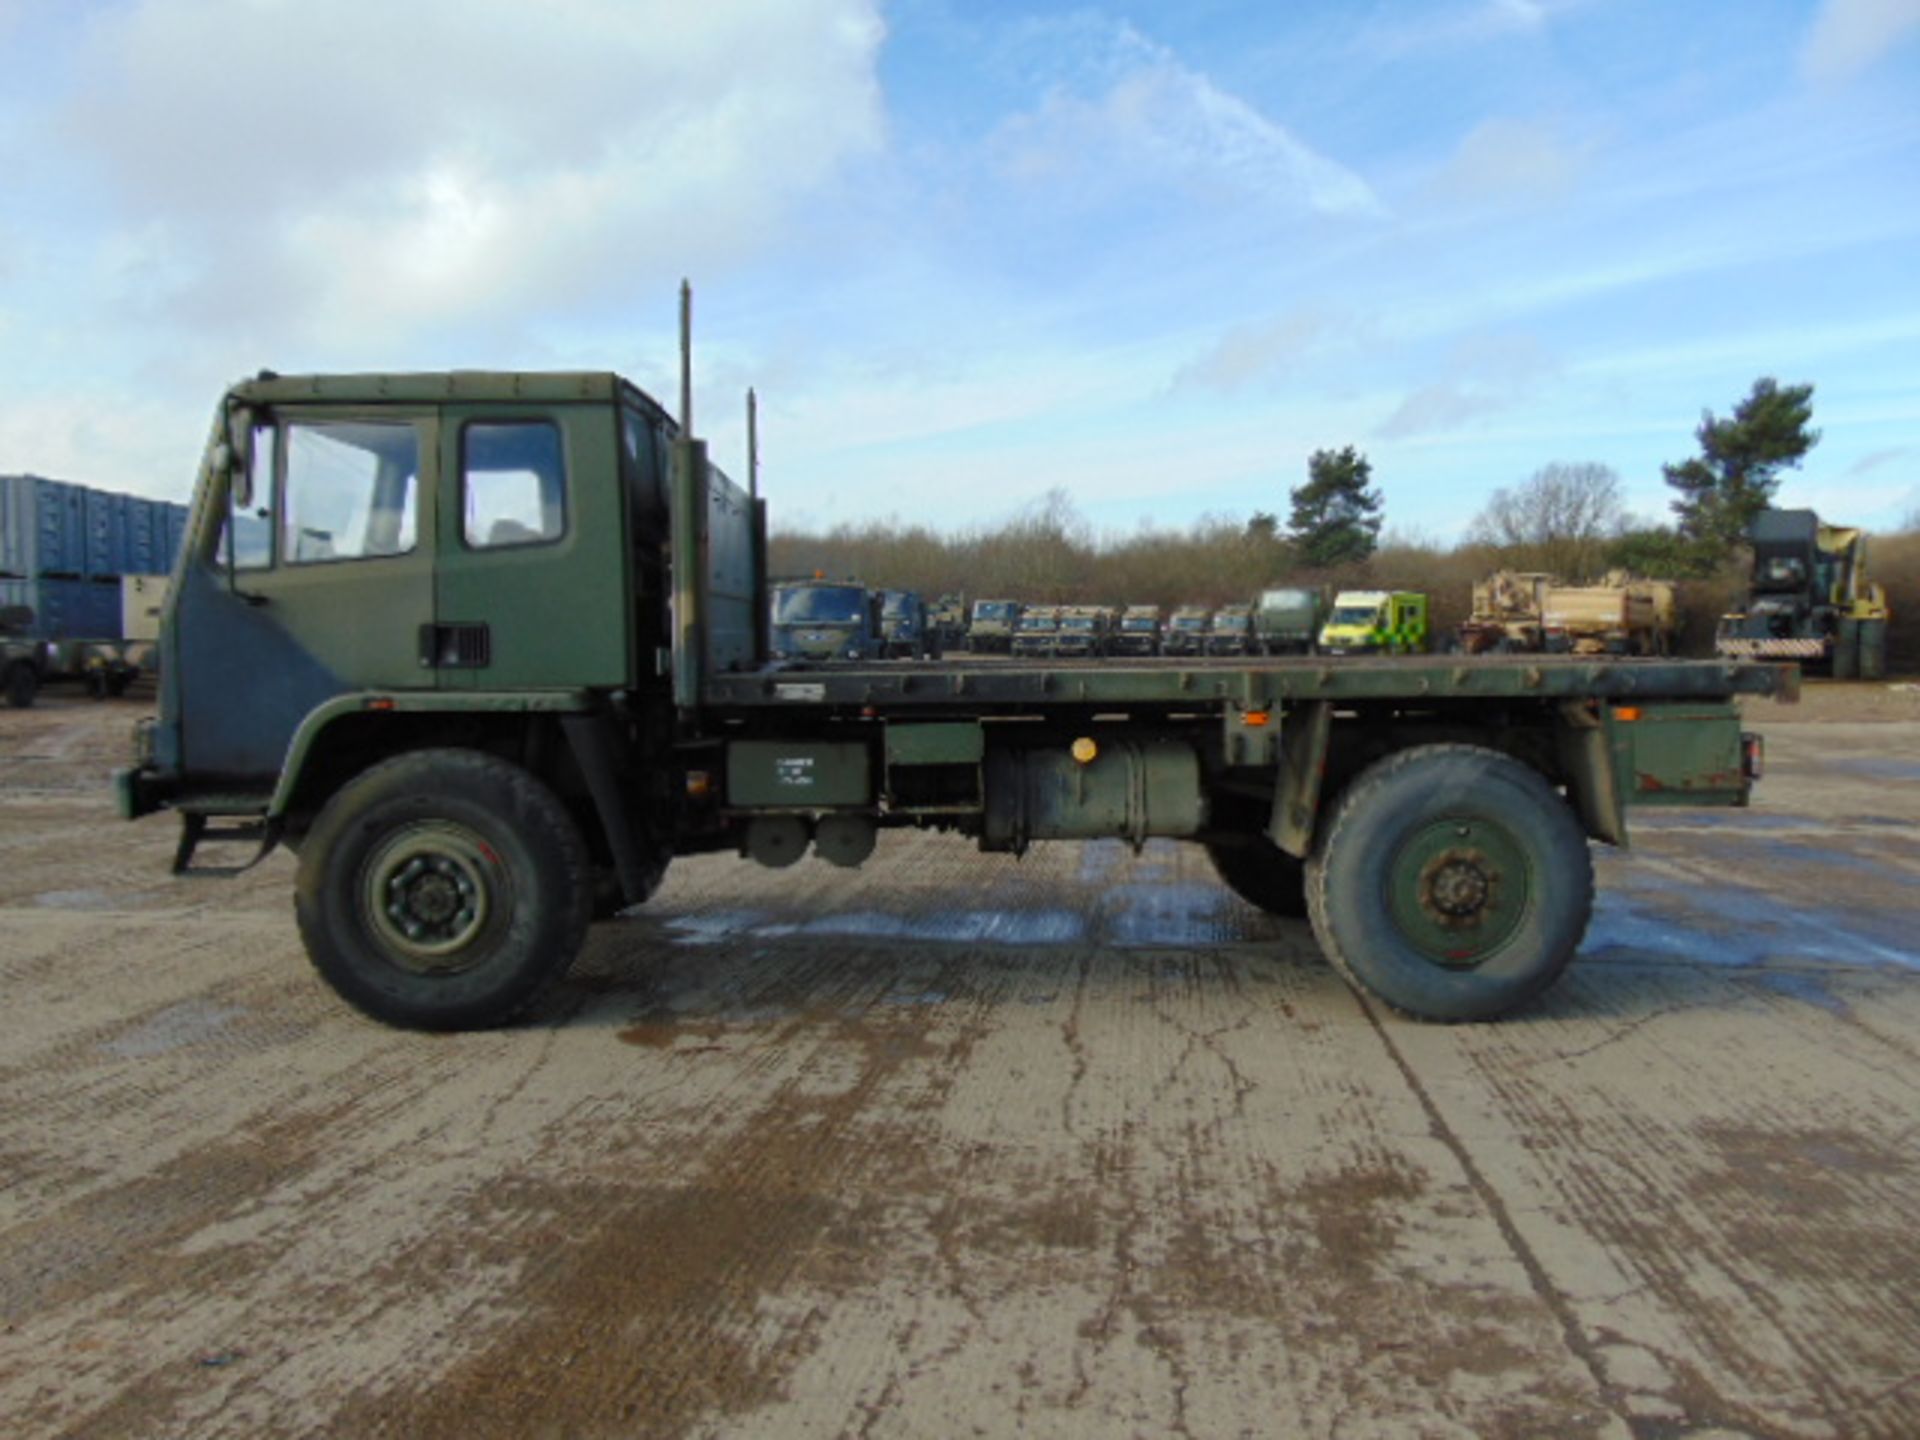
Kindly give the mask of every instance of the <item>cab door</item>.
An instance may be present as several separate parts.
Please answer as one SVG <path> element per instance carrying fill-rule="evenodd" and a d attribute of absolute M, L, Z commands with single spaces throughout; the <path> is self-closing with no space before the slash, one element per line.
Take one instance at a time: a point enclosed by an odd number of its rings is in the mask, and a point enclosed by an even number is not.
<path fill-rule="evenodd" d="M 295 728 L 314 707 L 338 695 L 359 690 L 399 690 L 423 685 L 417 637 L 433 621 L 433 535 L 438 428 L 433 411 L 400 407 L 289 406 L 258 414 L 253 436 L 250 503 L 195 528 L 195 546 L 175 572 L 181 593 L 175 609 L 182 770 L 189 776 L 255 786 L 277 777 Z"/>
<path fill-rule="evenodd" d="M 425 651 L 441 688 L 492 689 L 617 687 L 628 683 L 630 610 L 626 520 L 614 406 L 594 404 L 475 404 L 442 406 L 435 625 Z"/>

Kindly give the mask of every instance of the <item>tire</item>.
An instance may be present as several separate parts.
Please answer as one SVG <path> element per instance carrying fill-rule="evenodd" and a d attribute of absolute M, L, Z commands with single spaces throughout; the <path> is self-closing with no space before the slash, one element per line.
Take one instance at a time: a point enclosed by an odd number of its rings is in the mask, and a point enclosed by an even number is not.
<path fill-rule="evenodd" d="M 1593 881 L 1587 839 L 1571 807 L 1537 772 L 1513 758 L 1475 745 L 1420 746 L 1386 757 L 1362 773 L 1340 797 L 1307 866 L 1307 901 L 1314 932 L 1331 961 L 1352 984 L 1413 1018 L 1446 1022 L 1489 1020 L 1528 1002 L 1553 985 L 1578 949 L 1592 911 Z"/>
<path fill-rule="evenodd" d="M 1239 897 L 1259 909 L 1276 916 L 1297 919 L 1307 916 L 1304 863 L 1282 850 L 1264 836 L 1251 835 L 1241 842 L 1208 842 L 1204 848 L 1220 880 Z"/>
<path fill-rule="evenodd" d="M 586 935 L 591 897 L 587 849 L 570 814 L 547 786 L 517 765 L 476 751 L 437 749 L 409 753 L 381 763 L 348 784 L 326 804 L 300 848 L 295 912 L 309 956 L 319 973 L 342 998 L 367 1015 L 399 1027 L 463 1031 L 502 1024 L 522 1012 L 570 966 Z M 384 913 L 373 901 L 384 894 L 394 902 Z"/>
<path fill-rule="evenodd" d="M 16 663 L 7 671 L 5 679 L 5 693 L 8 706 L 18 709 L 31 708 L 35 702 L 38 686 L 38 677 L 31 664 L 22 661 Z"/>

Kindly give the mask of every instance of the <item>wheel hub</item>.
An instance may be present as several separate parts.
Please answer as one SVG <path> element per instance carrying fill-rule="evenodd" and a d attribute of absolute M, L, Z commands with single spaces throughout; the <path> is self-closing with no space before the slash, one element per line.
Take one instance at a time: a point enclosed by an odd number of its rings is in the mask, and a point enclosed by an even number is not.
<path fill-rule="evenodd" d="M 1498 884 L 1499 874 L 1483 853 L 1468 848 L 1446 851 L 1430 860 L 1422 872 L 1419 883 L 1422 908 L 1439 924 L 1448 928 L 1461 928 L 1477 924 L 1493 904 Z"/>
<path fill-rule="evenodd" d="M 1520 845 L 1503 825 L 1478 815 L 1434 819 L 1410 831 L 1399 846 L 1387 873 L 1384 900 L 1403 937 L 1435 964 L 1451 969 L 1472 969 L 1499 953 L 1514 936 L 1531 905 L 1530 865 Z"/>
<path fill-rule="evenodd" d="M 461 969 L 475 960 L 470 947 L 485 927 L 490 908 L 488 853 L 481 839 L 463 826 L 436 822 L 411 826 L 388 838 L 370 857 L 364 875 L 363 912 L 375 937 L 398 963 L 409 969 L 438 972 Z"/>

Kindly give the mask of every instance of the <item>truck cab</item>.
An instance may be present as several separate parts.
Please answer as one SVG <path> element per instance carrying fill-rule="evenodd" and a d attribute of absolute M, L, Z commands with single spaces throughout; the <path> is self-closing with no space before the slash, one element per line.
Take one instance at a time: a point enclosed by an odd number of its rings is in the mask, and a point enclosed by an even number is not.
<path fill-rule="evenodd" d="M 1064 607 L 1059 616 L 1053 654 L 1062 657 L 1100 657 L 1109 653 L 1111 616 L 1107 608 L 1095 606 Z"/>
<path fill-rule="evenodd" d="M 882 592 L 881 653 L 885 658 L 929 658 L 937 654 L 934 632 L 928 610 L 917 592 L 902 590 L 886 590 Z"/>
<path fill-rule="evenodd" d="M 1412 592 L 1346 591 L 1337 595 L 1319 638 L 1320 651 L 1333 655 L 1422 653 L 1428 648 L 1428 612 L 1426 595 Z"/>
<path fill-rule="evenodd" d="M 1205 653 L 1212 655 L 1244 655 L 1253 653 L 1255 648 L 1251 606 L 1233 605 L 1218 609 L 1211 618 L 1205 644 Z"/>
<path fill-rule="evenodd" d="M 856 582 L 786 581 L 771 586 L 770 634 L 772 655 L 776 658 L 824 661 L 871 659 L 888 653 L 889 640 L 885 638 L 881 596 Z"/>
<path fill-rule="evenodd" d="M 1162 654 L 1169 656 L 1196 655 L 1205 653 L 1206 639 L 1211 612 L 1206 606 L 1189 606 L 1176 608 L 1162 636 Z"/>
<path fill-rule="evenodd" d="M 1011 654 L 1031 658 L 1045 658 L 1055 654 L 1059 636 L 1062 607 L 1029 605 L 1024 608 L 1018 619 L 1011 643 Z"/>
<path fill-rule="evenodd" d="M 984 599 L 975 602 L 972 610 L 967 639 L 967 650 L 976 653 L 1010 653 L 1025 608 L 1020 601 L 1000 599 Z"/>
<path fill-rule="evenodd" d="M 1152 656 L 1160 652 L 1162 626 L 1159 608 L 1155 606 L 1136 605 L 1126 607 L 1112 640 L 1112 653 L 1117 655 Z"/>
<path fill-rule="evenodd" d="M 1262 591 L 1253 611 L 1255 636 L 1258 650 L 1266 655 L 1307 654 L 1314 649 L 1322 618 L 1323 598 L 1320 591 L 1306 587 L 1274 587 Z"/>

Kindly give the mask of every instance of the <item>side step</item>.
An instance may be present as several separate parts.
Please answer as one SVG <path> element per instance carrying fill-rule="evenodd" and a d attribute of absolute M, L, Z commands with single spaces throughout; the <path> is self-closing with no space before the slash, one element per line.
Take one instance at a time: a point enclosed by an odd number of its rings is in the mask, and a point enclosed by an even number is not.
<path fill-rule="evenodd" d="M 181 805 L 182 830 L 172 866 L 172 874 L 229 879 L 253 868 L 277 847 L 282 833 L 282 821 L 265 817 L 265 801 L 254 802 L 237 797 L 208 797 Z M 206 843 L 255 842 L 259 847 L 247 863 L 237 866 L 194 866 L 193 857 L 201 844 Z M 233 822 L 213 828 L 213 820 Z M 236 800 L 247 807 L 239 809 Z"/>

